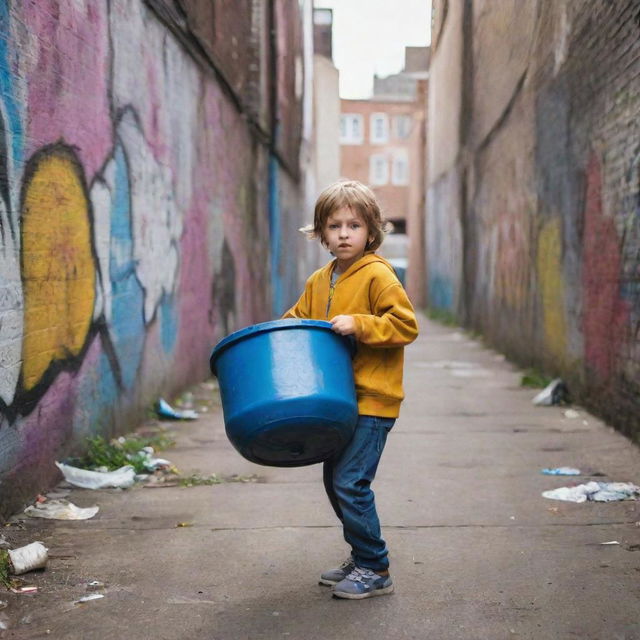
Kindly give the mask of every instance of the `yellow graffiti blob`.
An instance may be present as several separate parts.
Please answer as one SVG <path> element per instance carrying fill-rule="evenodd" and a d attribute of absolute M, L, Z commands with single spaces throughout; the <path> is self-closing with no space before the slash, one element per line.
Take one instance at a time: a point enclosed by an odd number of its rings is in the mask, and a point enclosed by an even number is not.
<path fill-rule="evenodd" d="M 564 296 L 564 285 L 562 275 L 562 254 L 560 220 L 556 218 L 546 223 L 540 233 L 538 238 L 537 269 L 542 302 L 545 342 L 549 351 L 558 361 L 563 362 L 566 358 L 566 326 Z"/>
<path fill-rule="evenodd" d="M 91 248 L 91 231 L 88 200 L 81 178 L 81 167 L 70 151 L 63 147 L 54 147 L 42 152 L 33 160 L 23 188 L 21 233 L 22 237 L 22 271 L 24 295 L 23 388 L 28 391 L 38 383 L 53 361 L 67 359 L 77 355 L 84 345 L 91 322 L 95 299 L 95 266 Z"/>

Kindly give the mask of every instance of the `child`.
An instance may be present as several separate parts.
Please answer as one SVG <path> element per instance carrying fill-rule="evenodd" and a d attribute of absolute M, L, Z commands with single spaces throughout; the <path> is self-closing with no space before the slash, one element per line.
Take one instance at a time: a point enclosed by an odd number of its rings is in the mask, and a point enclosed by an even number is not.
<path fill-rule="evenodd" d="M 386 439 L 397 417 L 402 398 L 403 348 L 417 337 L 418 329 L 413 308 L 391 265 L 374 253 L 383 240 L 384 222 L 373 192 L 357 181 L 339 181 L 323 191 L 316 202 L 313 226 L 302 230 L 321 242 L 336 258 L 311 275 L 299 300 L 283 317 L 329 319 L 336 334 L 355 336 L 357 349 L 353 364 L 359 415 L 354 437 L 339 456 L 324 463 L 324 485 L 333 509 L 342 523 L 345 540 L 352 548 L 351 556 L 338 568 L 322 573 L 320 583 L 333 586 L 333 595 L 341 598 L 358 599 L 390 593 L 393 589 L 385 541 L 381 537 L 380 525 L 371 488 Z"/>

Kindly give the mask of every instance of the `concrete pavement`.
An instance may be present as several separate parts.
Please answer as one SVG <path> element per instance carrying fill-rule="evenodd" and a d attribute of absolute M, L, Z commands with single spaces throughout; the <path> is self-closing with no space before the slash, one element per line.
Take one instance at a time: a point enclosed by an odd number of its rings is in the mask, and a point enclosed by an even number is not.
<path fill-rule="evenodd" d="M 3 533 L 17 545 L 40 539 L 51 549 L 47 570 L 29 577 L 41 590 L 35 595 L 1 594 L 12 627 L 0 637 L 17 638 L 272 640 L 387 639 L 640 639 L 640 503 L 634 502 L 576 504 L 543 499 L 541 491 L 585 480 L 540 475 L 540 468 L 569 465 L 606 474 L 606 480 L 640 482 L 640 450 L 577 406 L 580 418 L 567 418 L 560 407 L 538 408 L 531 405 L 532 390 L 519 387 L 520 372 L 462 332 L 421 320 L 422 336 L 408 348 L 405 371 L 407 400 L 390 436 L 374 486 L 385 536 L 390 547 L 395 594 L 362 601 L 332 600 L 329 588 L 316 585 L 319 572 L 340 562 L 348 552 L 323 490 L 320 465 L 297 469 L 261 468 L 242 459 L 226 440 L 219 404 L 194 423 L 171 423 L 177 446 L 162 453 L 184 473 L 260 475 L 260 482 L 181 488 L 93 491 L 74 489 L 68 498 L 79 506 L 100 505 L 100 513 L 92 520 L 77 522 L 26 520 L 23 528 L 9 527 Z M 90 580 L 105 582 L 104 599 L 76 605 Z M 200 396 L 212 393 L 201 386 L 193 391 Z"/>

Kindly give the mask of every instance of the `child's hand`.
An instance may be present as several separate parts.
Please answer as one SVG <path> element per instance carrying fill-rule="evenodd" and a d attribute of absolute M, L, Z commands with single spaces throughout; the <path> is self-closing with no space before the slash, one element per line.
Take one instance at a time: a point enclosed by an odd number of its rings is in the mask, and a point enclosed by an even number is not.
<path fill-rule="evenodd" d="M 355 321 L 353 317 L 349 315 L 339 315 L 334 317 L 329 321 L 332 325 L 332 330 L 337 333 L 343 335 L 347 335 L 354 334 L 356 330 L 356 326 Z"/>

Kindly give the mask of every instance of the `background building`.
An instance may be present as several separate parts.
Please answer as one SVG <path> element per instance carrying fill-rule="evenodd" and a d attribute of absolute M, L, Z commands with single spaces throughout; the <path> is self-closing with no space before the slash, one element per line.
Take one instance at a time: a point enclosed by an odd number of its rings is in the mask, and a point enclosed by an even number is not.
<path fill-rule="evenodd" d="M 340 149 L 338 135 L 340 118 L 339 73 L 333 62 L 332 40 L 333 14 L 332 9 L 313 9 L 313 73 L 312 90 L 313 102 L 312 111 L 313 127 L 311 148 L 311 158 L 306 178 L 306 189 L 305 208 L 303 216 L 307 224 L 311 224 L 313 220 L 314 203 L 321 191 L 340 177 Z M 303 271 L 308 276 L 312 271 L 328 261 L 331 257 L 317 241 L 307 241 L 305 250 L 306 260 Z"/>
<path fill-rule="evenodd" d="M 414 236 L 423 248 L 425 201 L 424 193 L 425 175 L 425 128 L 429 48 L 408 47 L 405 51 L 405 70 L 393 76 L 374 79 L 374 96 L 367 100 L 341 100 L 340 139 L 341 176 L 370 184 L 382 204 L 385 216 L 393 224 L 393 231 L 384 242 L 380 252 L 392 261 L 405 283 L 413 283 L 409 293 L 414 303 L 422 304 L 424 286 L 415 285 L 406 272 L 414 268 L 419 272 L 424 253 L 422 249 L 415 251 L 416 265 L 409 264 L 409 238 Z"/>

